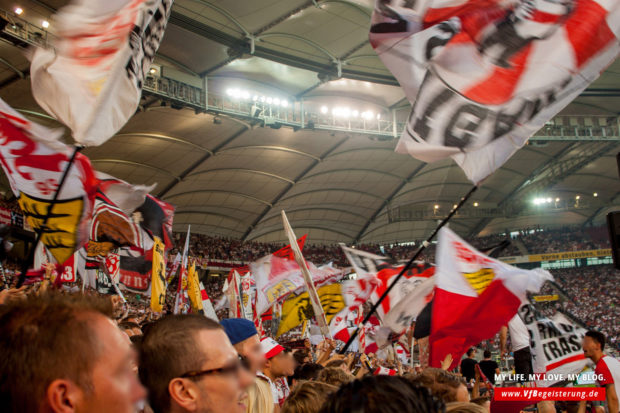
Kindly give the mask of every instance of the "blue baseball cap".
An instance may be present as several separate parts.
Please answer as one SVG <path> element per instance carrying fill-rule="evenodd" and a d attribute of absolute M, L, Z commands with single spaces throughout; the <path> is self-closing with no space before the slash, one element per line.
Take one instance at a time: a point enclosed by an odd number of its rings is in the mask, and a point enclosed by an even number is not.
<path fill-rule="evenodd" d="M 233 345 L 243 341 L 253 336 L 258 334 L 255 326 L 253 322 L 249 320 L 240 318 L 233 318 L 231 319 L 223 319 L 220 323 L 223 327 L 229 339 Z"/>

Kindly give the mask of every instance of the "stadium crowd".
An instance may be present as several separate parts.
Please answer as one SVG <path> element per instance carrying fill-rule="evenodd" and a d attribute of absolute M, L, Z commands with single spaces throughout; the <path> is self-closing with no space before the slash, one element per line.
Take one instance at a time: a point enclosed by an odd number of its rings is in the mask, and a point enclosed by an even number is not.
<path fill-rule="evenodd" d="M 574 228 L 567 227 L 561 229 L 543 230 L 539 228 L 517 231 L 511 235 L 505 233 L 473 238 L 466 240 L 475 247 L 482 250 L 494 247 L 507 240 L 512 242 L 500 251 L 499 257 L 533 254 L 609 248 L 609 242 L 606 235 L 606 229 L 602 227 L 592 228 L 586 231 L 578 231 Z M 248 242 L 220 237 L 215 237 L 199 234 L 191 234 L 190 243 L 190 252 L 192 256 L 207 257 L 210 262 L 234 262 L 240 264 L 246 264 L 282 248 L 285 244 L 275 243 Z M 310 261 L 318 265 L 331 262 L 340 267 L 347 267 L 348 263 L 339 245 L 313 245 L 307 242 L 304 248 L 304 256 Z M 399 261 L 410 258 L 422 241 L 410 243 L 395 243 L 386 245 L 372 244 L 357 244 L 356 248 Z M 176 244 L 172 254 L 182 251 L 185 240 L 185 234 L 177 232 L 175 236 Z M 434 243 L 424 254 L 425 259 L 434 262 Z M 517 247 L 517 242 L 522 242 L 527 251 L 522 251 Z"/>

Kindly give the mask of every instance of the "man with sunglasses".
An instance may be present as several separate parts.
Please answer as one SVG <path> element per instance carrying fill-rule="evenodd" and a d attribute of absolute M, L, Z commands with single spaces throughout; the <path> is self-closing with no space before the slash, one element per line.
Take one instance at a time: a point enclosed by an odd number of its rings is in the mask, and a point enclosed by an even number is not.
<path fill-rule="evenodd" d="M 215 412 L 245 412 L 246 388 L 253 382 L 254 376 L 245 369 L 237 353 L 219 324 L 201 315 L 172 315 L 164 318 L 154 323 L 148 330 L 140 347 L 139 368 L 139 377 L 149 392 L 148 399 L 151 407 L 155 413 L 194 412 L 198 413 Z"/>

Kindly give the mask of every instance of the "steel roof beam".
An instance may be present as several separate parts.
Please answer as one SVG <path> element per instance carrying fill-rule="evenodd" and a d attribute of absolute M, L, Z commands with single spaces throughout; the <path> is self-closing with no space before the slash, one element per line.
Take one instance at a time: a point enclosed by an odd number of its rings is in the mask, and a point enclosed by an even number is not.
<path fill-rule="evenodd" d="M 274 174 L 262 171 L 250 169 L 242 168 L 215 168 L 217 169 L 212 169 L 201 171 L 196 172 L 189 175 L 189 177 L 216 172 L 226 171 L 247 173 L 260 175 L 265 176 L 279 180 L 289 183 L 294 183 L 294 181 L 284 177 Z"/>
<path fill-rule="evenodd" d="M 168 171 L 158 167 L 143 163 L 125 160 L 113 159 L 91 159 L 91 163 L 113 163 L 132 166 L 141 167 L 153 170 L 159 173 L 162 173 L 171 177 L 175 179 L 177 182 L 180 181 L 180 177 L 177 176 Z"/>
<path fill-rule="evenodd" d="M 129 137 L 133 136 L 150 138 L 155 139 L 178 143 L 189 146 L 202 152 L 205 152 L 213 155 L 213 152 L 206 148 L 200 146 L 189 141 L 179 138 L 174 137 L 167 135 L 151 133 L 135 132 L 129 132 L 115 135 L 110 139 L 122 137 Z"/>
<path fill-rule="evenodd" d="M 263 204 L 267 206 L 272 206 L 269 202 L 263 200 L 246 194 L 232 191 L 222 190 L 211 190 L 206 189 L 202 190 L 195 190 L 183 192 L 166 196 L 165 197 L 166 199 L 170 199 L 181 196 L 186 195 L 194 194 L 217 193 L 230 195 L 237 196 L 252 200 L 259 203 Z"/>
<path fill-rule="evenodd" d="M 279 203 L 286 194 L 294 187 L 295 183 L 300 181 L 308 173 L 323 161 L 326 157 L 343 144 L 350 138 L 348 136 L 343 139 L 334 145 L 325 152 L 319 158 L 315 158 L 313 162 L 294 179 L 294 184 L 290 184 L 277 195 L 271 203 L 272 205 L 264 209 L 264 210 L 250 226 L 244 234 L 242 238 L 244 241 L 266 215 L 270 212 L 275 205 Z"/>
<path fill-rule="evenodd" d="M 281 146 L 263 145 L 248 145 L 246 146 L 240 146 L 224 148 L 215 152 L 215 154 L 221 153 L 233 150 L 244 149 L 249 149 L 270 150 L 287 152 L 292 153 L 310 158 L 316 161 L 321 159 L 316 156 L 309 153 L 286 147 Z"/>
<path fill-rule="evenodd" d="M 359 242 L 364 233 L 382 210 L 391 202 L 398 193 L 400 191 L 428 164 L 422 162 L 419 166 L 415 168 L 413 172 L 406 177 L 400 184 L 398 184 L 394 190 L 383 203 L 370 217 L 355 237 L 354 240 L 355 243 Z"/>

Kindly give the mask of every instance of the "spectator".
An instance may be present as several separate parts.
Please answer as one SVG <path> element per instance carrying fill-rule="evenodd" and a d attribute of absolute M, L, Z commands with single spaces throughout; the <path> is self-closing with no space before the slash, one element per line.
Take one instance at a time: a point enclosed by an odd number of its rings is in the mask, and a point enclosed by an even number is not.
<path fill-rule="evenodd" d="M 40 296 L 30 296 L 27 300 L 14 301 L 0 308 L 0 372 L 0 405 L 3 410 L 15 412 L 39 412 L 43 411 L 60 412 L 78 411 L 93 412 L 133 412 L 136 404 L 147 395 L 131 367 L 133 355 L 129 341 L 110 319 L 112 308 L 109 301 L 81 296 L 48 293 Z"/>
<path fill-rule="evenodd" d="M 317 413 L 321 407 L 331 395 L 337 391 L 338 387 L 333 385 L 320 382 L 302 381 L 294 388 L 289 396 L 283 404 L 281 412 L 284 413 Z"/>
<path fill-rule="evenodd" d="M 491 360 L 491 351 L 485 349 L 484 354 L 484 359 L 479 363 L 480 369 L 489 381 L 491 384 L 495 384 L 495 374 L 500 374 L 499 365 L 493 360 Z"/>
<path fill-rule="evenodd" d="M 423 386 L 429 389 L 434 396 L 447 403 L 456 401 L 469 402 L 469 394 L 463 379 L 455 374 L 446 371 L 438 368 L 427 368 L 417 375 L 407 377 L 414 383 Z"/>
<path fill-rule="evenodd" d="M 321 365 L 316 363 L 308 363 L 301 365 L 297 366 L 293 375 L 291 378 L 291 387 L 295 386 L 297 382 L 302 381 L 312 381 L 316 379 L 320 371 L 325 368 Z"/>
<path fill-rule="evenodd" d="M 344 385 L 334 394 L 330 396 L 320 411 L 324 413 L 343 413 L 347 412 L 372 413 L 394 413 L 398 412 L 419 413 L 438 413 L 444 411 L 444 403 L 431 395 L 428 389 L 417 385 L 406 379 L 396 376 L 385 376 L 367 376 L 361 379 L 350 382 Z"/>
<path fill-rule="evenodd" d="M 475 367 L 477 363 L 474 357 L 475 357 L 476 349 L 471 347 L 467 352 L 466 357 L 461 362 L 460 367 L 460 371 L 462 375 L 465 379 L 467 383 L 471 382 L 475 377 Z"/>
<path fill-rule="evenodd" d="M 327 367 L 322 370 L 319 373 L 316 380 L 325 383 L 339 387 L 342 385 L 354 380 L 355 378 L 354 376 L 346 372 L 342 369 L 338 367 Z"/>
<path fill-rule="evenodd" d="M 602 333 L 594 331 L 588 331 L 583 339 L 582 346 L 585 356 L 593 361 L 596 365 L 595 370 L 595 374 L 603 379 L 597 379 L 598 383 L 605 388 L 606 392 L 607 408 L 610 413 L 615 413 L 620 412 L 620 405 L 619 401 L 620 395 L 620 361 L 603 353 L 605 346 L 605 337 Z"/>
<path fill-rule="evenodd" d="M 245 389 L 252 383 L 254 377 L 241 374 L 242 367 L 237 353 L 219 324 L 201 315 L 175 315 L 163 318 L 150 327 L 142 342 L 139 361 L 139 373 L 142 381 L 148 389 L 150 405 L 155 413 L 220 411 L 225 412 L 244 412 L 246 408 L 244 401 L 247 397 Z"/>

